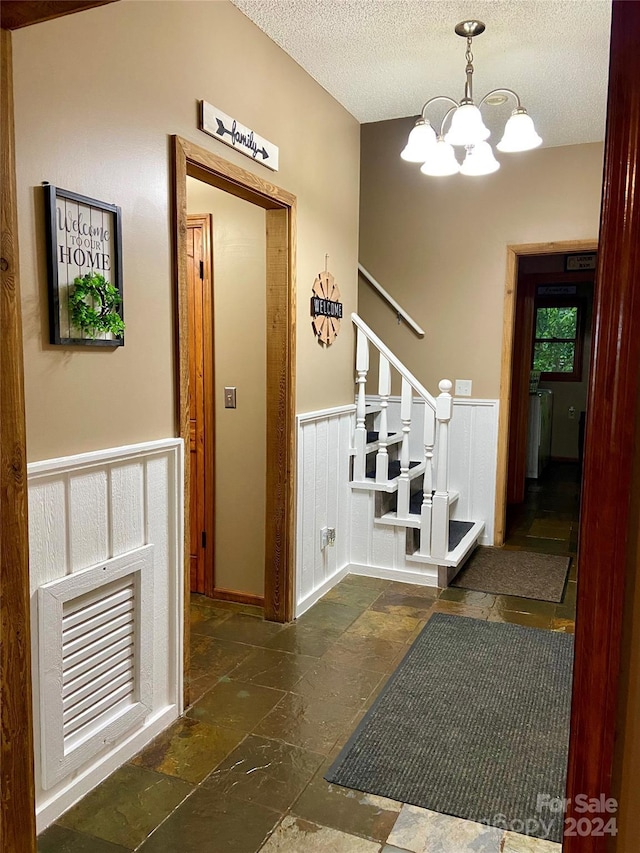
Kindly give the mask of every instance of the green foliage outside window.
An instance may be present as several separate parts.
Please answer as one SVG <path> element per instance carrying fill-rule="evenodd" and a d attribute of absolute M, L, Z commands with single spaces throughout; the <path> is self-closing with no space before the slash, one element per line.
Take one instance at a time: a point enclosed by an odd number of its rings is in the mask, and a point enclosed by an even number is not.
<path fill-rule="evenodd" d="M 576 346 L 576 340 L 578 332 L 578 306 L 560 307 L 538 307 L 536 311 L 536 325 L 532 369 L 543 373 L 572 373 L 574 369 Z"/>

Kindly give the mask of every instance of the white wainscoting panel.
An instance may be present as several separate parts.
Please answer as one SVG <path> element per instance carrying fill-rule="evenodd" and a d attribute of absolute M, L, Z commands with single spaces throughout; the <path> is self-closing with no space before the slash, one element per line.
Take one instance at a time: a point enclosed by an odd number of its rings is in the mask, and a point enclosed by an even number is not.
<path fill-rule="evenodd" d="M 495 507 L 497 465 L 498 420 L 499 400 L 454 398 L 453 411 L 449 434 L 449 488 L 459 491 L 460 497 L 454 507 L 453 517 L 462 520 L 484 521 L 485 528 L 479 544 L 494 545 Z"/>
<path fill-rule="evenodd" d="M 183 537 L 183 443 L 173 438 L 34 463 L 28 465 L 33 684 L 37 828 L 41 831 L 172 722 L 182 711 Z M 88 607 L 100 623 L 100 594 L 93 601 L 89 580 L 106 570 L 127 573 L 127 566 L 142 553 L 152 555 L 145 570 L 148 579 L 130 588 L 135 600 L 135 625 L 128 626 L 141 649 L 147 648 L 135 665 L 138 676 L 129 684 L 127 673 L 115 673 L 124 683 L 118 688 L 136 703 L 136 713 L 129 714 L 130 726 L 111 727 L 101 746 L 76 752 L 73 761 L 42 753 L 52 741 L 60 745 L 64 733 L 55 731 L 50 719 L 46 728 L 39 709 L 56 688 L 62 693 L 51 700 L 56 706 L 64 704 L 63 677 L 57 684 L 55 660 L 63 660 L 59 648 L 53 656 L 53 671 L 41 672 L 38 655 L 40 649 L 44 668 L 48 668 L 47 643 L 61 639 L 52 614 L 38 612 L 38 597 L 47 602 L 54 595 L 66 601 L 67 588 L 81 590 L 80 605 Z M 126 582 L 122 589 L 104 588 L 115 596 L 118 619 L 131 619 Z M 153 643 L 148 642 L 152 624 L 145 631 L 145 618 L 152 619 Z M 73 605 L 67 616 L 73 621 Z M 52 759 L 59 769 L 52 771 Z M 106 684 L 99 689 L 109 692 Z"/>
<path fill-rule="evenodd" d="M 349 405 L 297 415 L 297 540 L 296 563 L 296 616 L 300 616 L 345 574 L 350 560 L 350 512 L 351 490 L 349 485 L 350 467 L 350 449 L 354 425 L 355 405 Z M 321 529 L 332 526 L 336 531 L 335 545 L 321 548 Z"/>

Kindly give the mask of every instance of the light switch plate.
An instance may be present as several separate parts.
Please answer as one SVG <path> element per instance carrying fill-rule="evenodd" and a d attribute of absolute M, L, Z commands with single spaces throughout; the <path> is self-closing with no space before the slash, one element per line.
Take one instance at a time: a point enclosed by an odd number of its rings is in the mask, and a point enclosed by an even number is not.
<path fill-rule="evenodd" d="M 455 384 L 455 396 L 471 396 L 472 392 L 472 380 L 466 380 L 456 379 Z"/>
<path fill-rule="evenodd" d="M 225 408 L 236 408 L 236 387 L 224 387 L 224 396 Z"/>

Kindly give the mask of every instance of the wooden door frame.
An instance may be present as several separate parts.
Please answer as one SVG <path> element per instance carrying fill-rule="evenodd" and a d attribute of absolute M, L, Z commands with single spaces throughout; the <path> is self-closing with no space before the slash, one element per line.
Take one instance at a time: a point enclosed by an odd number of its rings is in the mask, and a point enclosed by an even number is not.
<path fill-rule="evenodd" d="M 617 710 L 622 682 L 620 668 L 626 572 L 632 566 L 628 556 L 634 545 L 635 529 L 631 534 L 631 504 L 634 466 L 640 454 L 635 442 L 638 390 L 640 383 L 640 197 L 640 51 L 640 4 L 613 0 L 602 206 L 593 310 L 593 351 L 586 425 L 581 517 L 578 548 L 577 612 L 567 794 L 571 801 L 570 816 L 577 818 L 575 796 L 580 793 L 590 796 L 611 795 Z M 608 848 L 607 837 L 566 837 L 562 853 L 603 853 Z"/>
<path fill-rule="evenodd" d="M 35 799 L 31 663 L 29 556 L 27 495 L 27 470 L 21 304 L 20 292 L 17 201 L 14 136 L 11 35 L 7 29 L 1 29 L 2 77 L 0 119 L 1 246 L 0 273 L 0 352 L 2 371 L 0 386 L 0 416 L 2 424 L 0 432 L 0 510 L 2 519 L 0 569 L 1 632 L 0 685 L 1 734 L 0 771 L 1 783 L 0 850 L 35 853 Z"/>
<path fill-rule="evenodd" d="M 175 135 L 172 140 L 173 178 L 174 251 L 178 393 L 178 434 L 187 442 L 189 425 L 188 320 L 186 290 L 186 238 L 187 216 L 186 178 L 192 177 L 260 206 L 266 211 L 266 306 L 267 344 L 266 363 L 267 385 L 266 442 L 267 464 L 266 486 L 265 589 L 264 611 L 267 619 L 285 623 L 293 618 L 294 570 L 295 409 L 295 327 L 296 293 L 295 270 L 296 240 L 296 196 L 187 140 Z M 189 625 L 189 575 L 188 566 L 189 520 L 188 505 L 185 499 L 184 531 L 185 545 L 185 673 L 188 673 Z M 185 458 L 184 494 L 189 495 L 189 459 Z"/>
<path fill-rule="evenodd" d="M 506 531 L 507 493 L 510 416 L 510 406 L 517 297 L 518 289 L 518 261 L 520 257 L 542 254 L 563 254 L 577 252 L 590 252 L 598 250 L 598 239 L 594 239 L 508 245 L 504 296 L 499 413 L 495 511 L 494 545 L 499 546 L 503 545 Z"/>
<path fill-rule="evenodd" d="M 213 217 L 211 213 L 191 214 L 187 213 L 187 225 L 197 225 L 203 229 L 202 253 L 203 257 L 203 286 L 205 290 L 204 305 L 204 321 L 209 323 L 210 333 L 203 341 L 204 359 L 211 367 L 204 380 L 204 456 L 210 476 L 205 478 L 204 500 L 205 504 L 205 529 L 208 535 L 207 546 L 204 550 L 204 594 L 213 598 L 215 589 L 215 537 L 214 533 L 215 515 L 215 414 L 214 395 L 215 391 L 214 294 L 213 263 Z M 185 501 L 190 501 L 190 495 L 185 495 Z"/>

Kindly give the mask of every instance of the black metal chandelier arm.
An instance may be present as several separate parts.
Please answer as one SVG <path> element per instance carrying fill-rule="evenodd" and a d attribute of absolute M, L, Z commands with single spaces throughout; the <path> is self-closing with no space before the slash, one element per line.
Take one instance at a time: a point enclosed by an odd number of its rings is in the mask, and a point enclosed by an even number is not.
<path fill-rule="evenodd" d="M 507 94 L 511 96 L 515 99 L 516 103 L 516 109 L 521 110 L 522 106 L 520 99 L 517 93 L 509 88 L 496 88 L 485 94 L 478 104 L 478 107 L 482 106 L 487 100 L 490 97 L 497 94 Z"/>

